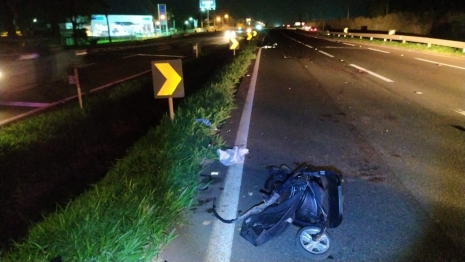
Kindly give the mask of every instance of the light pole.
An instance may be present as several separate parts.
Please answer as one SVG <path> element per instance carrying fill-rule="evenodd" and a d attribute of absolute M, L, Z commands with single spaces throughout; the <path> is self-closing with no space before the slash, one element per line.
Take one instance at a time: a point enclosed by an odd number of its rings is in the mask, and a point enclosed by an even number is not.
<path fill-rule="evenodd" d="M 156 25 L 156 34 L 158 37 L 158 33 L 159 31 L 157 30 L 160 30 L 160 34 L 161 33 L 161 29 L 159 29 L 160 24 L 160 21 L 157 20 L 155 23 Z"/>
<path fill-rule="evenodd" d="M 189 24 L 191 28 L 194 28 L 194 25 L 193 27 L 194 23 L 194 19 L 191 17 L 189 17 Z"/>
<path fill-rule="evenodd" d="M 204 10 L 205 9 L 201 8 L 200 13 L 201 28 L 203 29 L 203 21 L 202 14 Z"/>
<path fill-rule="evenodd" d="M 229 16 L 230 15 L 226 14 L 224 16 L 226 22 L 226 26 L 229 26 Z"/>

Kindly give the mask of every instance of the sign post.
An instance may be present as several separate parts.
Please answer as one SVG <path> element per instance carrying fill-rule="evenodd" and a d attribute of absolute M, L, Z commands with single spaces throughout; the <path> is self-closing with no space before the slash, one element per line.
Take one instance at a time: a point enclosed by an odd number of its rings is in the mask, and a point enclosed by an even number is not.
<path fill-rule="evenodd" d="M 78 69 L 76 68 L 74 68 L 74 79 L 77 89 L 79 104 L 81 109 L 83 109 L 82 93 L 81 90 L 80 81 L 79 83 Z"/>
<path fill-rule="evenodd" d="M 184 97 L 184 87 L 182 66 L 182 62 L 181 58 L 176 60 L 152 61 L 152 72 L 154 92 L 155 98 L 168 98 L 170 115 L 170 118 L 173 122 L 174 118 L 174 114 L 173 97 Z"/>
<path fill-rule="evenodd" d="M 161 33 L 166 30 L 166 33 L 168 33 L 168 24 L 167 20 L 168 20 L 166 9 L 166 4 L 159 4 L 157 5 L 158 9 L 158 20 L 160 24 L 160 33 Z"/>
<path fill-rule="evenodd" d="M 216 10 L 216 0 L 199 0 L 199 6 L 201 11 L 202 11 L 206 10 L 207 14 L 207 25 L 206 29 L 207 31 L 209 30 L 210 20 L 209 14 L 209 10 Z"/>

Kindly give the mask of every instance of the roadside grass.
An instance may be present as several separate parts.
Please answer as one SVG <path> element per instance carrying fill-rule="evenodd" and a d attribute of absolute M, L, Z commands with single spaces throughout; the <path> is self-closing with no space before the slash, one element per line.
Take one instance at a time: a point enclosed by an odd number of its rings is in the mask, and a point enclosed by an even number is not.
<path fill-rule="evenodd" d="M 216 159 L 216 149 L 225 145 L 214 129 L 225 121 L 234 107 L 234 98 L 235 86 L 246 71 L 254 56 L 255 46 L 251 44 L 235 57 L 232 63 L 226 66 L 220 71 L 200 90 L 187 98 L 176 108 L 174 122 L 166 114 L 158 126 L 150 130 L 128 150 L 125 157 L 117 161 L 104 178 L 90 189 L 56 212 L 44 217 L 43 221 L 35 224 L 30 228 L 27 237 L 22 241 L 15 243 L 14 248 L 1 256 L 1 261 L 48 261 L 59 256 L 65 261 L 152 261 L 162 247 L 175 238 L 174 226 L 182 220 L 181 211 L 190 208 L 197 193 L 198 175 L 210 160 Z M 124 83 L 114 89 L 109 97 L 96 96 L 87 100 L 85 109 L 65 108 L 57 112 L 47 114 L 3 128 L 0 134 L 0 157 L 13 151 L 28 150 L 28 146 L 38 143 L 44 143 L 65 135 L 84 122 L 103 106 L 108 106 L 112 103 L 141 88 L 143 79 Z M 200 117 L 207 119 L 213 124 L 209 127 L 194 120 Z"/>
<path fill-rule="evenodd" d="M 111 90 L 107 96 L 95 96 L 86 98 L 85 102 L 86 106 L 82 109 L 70 104 L 66 104 L 61 110 L 57 110 L 51 113 L 40 114 L 32 118 L 2 128 L 0 135 L 0 157 L 4 156 L 6 153 L 15 151 L 26 150 L 33 144 L 44 143 L 67 136 L 68 130 L 75 130 L 102 108 L 110 106 L 114 103 L 122 100 L 131 93 L 140 91 L 144 82 L 150 80 L 141 78 L 129 82 L 121 83 L 118 87 Z"/>
<path fill-rule="evenodd" d="M 403 43 L 400 41 L 386 41 L 379 39 L 375 39 L 371 40 L 366 38 L 348 38 L 340 37 L 341 41 L 349 41 L 364 44 L 373 44 L 377 45 L 393 47 L 397 48 L 410 50 L 432 52 L 442 54 L 450 55 L 460 57 L 465 57 L 465 52 L 461 49 L 449 47 L 435 45 L 431 45 L 429 48 L 427 44 L 409 42 Z"/>

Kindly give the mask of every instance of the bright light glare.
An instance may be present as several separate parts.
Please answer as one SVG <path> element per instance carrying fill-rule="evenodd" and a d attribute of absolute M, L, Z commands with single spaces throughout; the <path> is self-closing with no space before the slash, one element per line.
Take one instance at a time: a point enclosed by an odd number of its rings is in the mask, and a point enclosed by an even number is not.
<path fill-rule="evenodd" d="M 253 32 L 252 31 L 252 29 L 251 28 L 247 28 L 246 32 L 249 33 Z"/>
<path fill-rule="evenodd" d="M 227 30 L 226 32 L 225 30 L 225 38 L 231 39 L 229 38 L 234 38 L 236 37 L 236 33 L 235 31 L 231 31 Z"/>
<path fill-rule="evenodd" d="M 256 29 L 259 30 L 260 30 L 264 27 L 263 26 L 259 24 L 260 25 L 256 25 Z"/>

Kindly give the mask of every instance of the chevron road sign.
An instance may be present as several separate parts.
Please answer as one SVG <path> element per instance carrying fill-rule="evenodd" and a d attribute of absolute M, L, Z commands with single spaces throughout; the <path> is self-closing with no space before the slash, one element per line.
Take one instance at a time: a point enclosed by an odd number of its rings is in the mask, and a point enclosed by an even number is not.
<path fill-rule="evenodd" d="M 184 87 L 182 67 L 182 62 L 179 58 L 178 60 L 152 61 L 152 71 L 153 83 L 155 98 L 182 97 L 184 97 Z"/>
<path fill-rule="evenodd" d="M 234 38 L 230 38 L 230 44 L 231 42 L 230 49 L 231 50 L 233 50 L 238 49 L 239 45 L 239 42 Z"/>
<path fill-rule="evenodd" d="M 182 62 L 181 58 L 176 60 L 156 61 L 152 61 L 152 73 L 153 83 L 155 98 L 168 98 L 170 118 L 173 122 L 174 118 L 174 112 L 173 97 L 184 97 L 184 87 L 182 67 Z"/>

